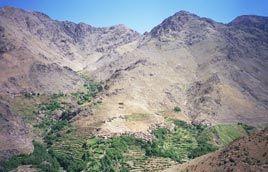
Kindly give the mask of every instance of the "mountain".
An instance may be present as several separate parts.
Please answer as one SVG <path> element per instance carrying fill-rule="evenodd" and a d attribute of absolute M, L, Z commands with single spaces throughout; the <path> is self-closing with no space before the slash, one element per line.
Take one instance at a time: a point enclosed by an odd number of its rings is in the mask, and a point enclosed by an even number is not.
<path fill-rule="evenodd" d="M 118 25 L 102 28 L 93 27 L 84 23 L 75 23 L 68 21 L 57 21 L 42 13 L 22 10 L 12 7 L 1 7 L 0 12 L 0 80 L 1 114 L 0 122 L 1 126 L 1 137 L 10 141 L 10 146 L 5 142 L 0 142 L 1 152 L 5 152 L 5 157 L 10 157 L 10 154 L 30 153 L 33 149 L 32 140 L 44 140 L 43 134 L 48 134 L 52 126 L 44 129 L 45 125 L 54 125 L 53 121 L 67 120 L 75 128 L 74 135 L 95 136 L 106 138 L 123 134 L 133 134 L 146 140 L 151 140 L 153 130 L 163 127 L 170 128 L 169 119 L 185 121 L 189 124 L 211 126 L 222 124 L 230 124 L 243 123 L 261 128 L 268 124 L 268 38 L 267 25 L 268 17 L 254 16 L 241 16 L 226 25 L 185 11 L 181 11 L 168 18 L 149 32 L 142 35 L 124 25 Z M 23 133 L 15 132 L 13 136 L 6 134 L 10 127 Z M 16 135 L 21 135 L 23 146 L 17 145 Z"/>
<path fill-rule="evenodd" d="M 140 35 L 122 25 L 115 26 L 108 28 L 95 28 L 83 23 L 76 24 L 68 21 L 64 22 L 54 21 L 46 15 L 38 12 L 30 12 L 10 7 L 6 7 L 0 9 L 1 40 L 0 49 L 1 55 L 1 92 L 16 93 L 24 91 L 45 93 L 62 92 L 72 92 L 79 89 L 79 85 L 84 84 L 77 73 L 85 68 L 94 68 L 90 64 L 96 61 L 101 57 L 112 53 L 115 48 L 130 41 Z"/>
<path fill-rule="evenodd" d="M 241 122 L 257 126 L 267 124 L 267 101 L 268 97 L 267 86 L 267 33 L 263 30 L 256 28 L 257 32 L 250 33 L 234 25 L 235 21 L 228 24 L 218 23 L 210 19 L 202 18 L 188 12 L 182 11 L 166 19 L 159 25 L 152 29 L 150 33 L 143 35 L 139 42 L 130 45 L 135 44 L 135 48 L 131 51 L 124 54 L 124 57 L 108 66 L 102 66 L 90 75 L 96 78 L 100 74 L 104 80 L 110 80 L 108 93 L 103 98 L 102 108 L 98 113 L 102 116 L 110 116 L 117 119 L 104 125 L 108 131 L 119 132 L 119 126 L 124 130 L 145 132 L 152 123 L 162 123 L 165 117 L 173 117 L 190 121 L 194 123 L 212 124 Z M 126 123 L 118 117 L 132 114 L 137 113 L 150 114 L 151 121 L 144 121 L 134 125 Z M 182 111 L 179 115 L 173 112 L 173 108 L 177 106 L 181 107 Z M 116 71 L 111 77 L 105 77 L 108 71 Z M 261 19 L 266 17 L 259 17 L 261 22 L 265 23 L 267 21 Z M 123 107 L 119 108 L 119 103 L 124 104 Z M 251 24 L 243 27 L 251 28 Z"/>
<path fill-rule="evenodd" d="M 194 172 L 209 171 L 213 172 L 220 171 L 242 171 L 246 172 L 257 171 L 267 171 L 268 167 L 267 166 L 267 152 L 268 148 L 267 141 L 268 137 L 267 136 L 268 130 L 266 129 L 249 136 L 241 138 L 230 145 L 229 146 L 215 152 L 203 156 L 181 165 L 172 167 L 172 168 L 165 170 L 165 172 L 169 172 L 182 171 L 180 172 L 189 171 Z"/>

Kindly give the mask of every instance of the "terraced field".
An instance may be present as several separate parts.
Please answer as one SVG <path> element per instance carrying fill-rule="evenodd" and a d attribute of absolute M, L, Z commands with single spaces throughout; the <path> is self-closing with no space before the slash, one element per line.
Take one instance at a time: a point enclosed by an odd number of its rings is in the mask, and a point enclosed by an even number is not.
<path fill-rule="evenodd" d="M 247 134 L 247 132 L 242 125 L 227 125 L 211 127 L 202 127 L 189 125 L 181 121 L 172 121 L 176 125 L 173 131 L 163 128 L 161 128 L 153 131 L 154 139 L 147 141 L 136 138 L 132 135 L 125 135 L 104 139 L 96 137 L 89 138 L 84 146 L 85 150 L 84 159 L 87 163 L 87 171 L 160 171 L 169 167 L 175 164 L 185 162 L 191 159 L 216 150 L 219 146 L 224 145 L 226 140 L 221 140 L 228 137 L 228 141 L 232 141 L 239 137 Z M 236 134 L 229 137 L 230 132 Z M 223 144 L 216 144 L 221 142 Z"/>
<path fill-rule="evenodd" d="M 161 171 L 173 165 L 177 164 L 178 163 L 174 161 L 169 158 L 155 157 L 148 157 L 145 155 L 145 151 L 139 150 L 130 150 L 128 153 L 128 155 L 126 155 L 125 154 L 127 163 L 130 167 L 130 172 L 157 171 Z"/>
<path fill-rule="evenodd" d="M 86 163 L 83 161 L 85 150 L 83 146 L 86 140 L 86 137 L 79 135 L 75 135 L 72 133 L 68 133 L 70 134 L 65 134 L 61 137 L 57 139 L 53 145 L 49 148 L 49 152 L 57 159 L 59 163 L 63 168 L 64 169 L 68 171 L 77 171 L 81 170 L 85 167 Z"/>

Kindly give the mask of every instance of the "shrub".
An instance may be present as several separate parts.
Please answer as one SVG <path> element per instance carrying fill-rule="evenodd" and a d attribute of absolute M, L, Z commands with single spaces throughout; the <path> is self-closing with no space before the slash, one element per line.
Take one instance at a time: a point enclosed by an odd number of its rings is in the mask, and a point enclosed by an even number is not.
<path fill-rule="evenodd" d="M 177 120 L 173 120 L 173 122 L 176 126 L 181 127 L 187 127 L 187 123 L 185 121 Z"/>
<path fill-rule="evenodd" d="M 181 111 L 180 107 L 176 106 L 175 108 L 174 106 L 174 111 L 176 112 L 180 112 Z"/>

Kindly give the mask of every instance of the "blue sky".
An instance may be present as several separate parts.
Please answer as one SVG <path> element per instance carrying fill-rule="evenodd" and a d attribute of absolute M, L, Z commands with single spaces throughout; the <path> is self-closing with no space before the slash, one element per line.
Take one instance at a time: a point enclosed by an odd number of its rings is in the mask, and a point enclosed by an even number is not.
<path fill-rule="evenodd" d="M 185 10 L 196 14 L 202 17 L 206 17 L 220 22 L 227 23 L 229 22 L 237 16 L 247 14 L 253 14 L 257 15 L 268 16 L 268 0 L 0 0 L 0 6 L 7 6 L 5 5 L 13 6 L 29 10 L 40 11 L 47 14 L 54 19 L 61 20 L 69 20 L 77 23 L 84 22 L 96 27 L 104 27 L 119 24 L 124 24 L 133 29 L 141 33 L 152 30 L 151 29 L 155 26 L 161 23 L 166 18 L 181 10 Z"/>

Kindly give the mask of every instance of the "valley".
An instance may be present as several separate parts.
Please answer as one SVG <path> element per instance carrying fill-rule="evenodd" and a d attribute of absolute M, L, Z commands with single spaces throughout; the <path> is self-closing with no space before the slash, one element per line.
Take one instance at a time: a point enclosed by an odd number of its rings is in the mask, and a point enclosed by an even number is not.
<path fill-rule="evenodd" d="M 228 24 L 221 23 L 184 11 L 178 12 L 168 18 L 148 32 L 141 34 L 121 24 L 109 27 L 94 27 L 84 23 L 54 20 L 45 14 L 11 7 L 1 7 L 0 12 L 0 171 L 15 171 L 80 172 L 119 171 L 123 172 L 154 171 L 229 171 L 233 170 L 264 171 L 268 169 L 267 163 L 268 159 L 264 151 L 267 146 L 268 107 L 268 18 L 250 15 L 238 17 Z M 231 159 L 225 162 L 224 158 Z M 245 153 L 247 158 L 242 158 Z"/>

